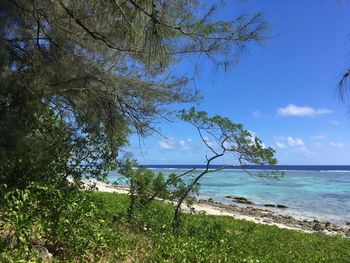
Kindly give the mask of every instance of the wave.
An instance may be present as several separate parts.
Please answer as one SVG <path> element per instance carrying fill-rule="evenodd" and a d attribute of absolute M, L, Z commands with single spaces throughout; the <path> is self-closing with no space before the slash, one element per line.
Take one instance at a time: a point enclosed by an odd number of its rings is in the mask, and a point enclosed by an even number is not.
<path fill-rule="evenodd" d="M 323 173 L 327 173 L 325 172 L 330 173 L 349 173 L 350 175 L 350 171 L 348 170 L 320 170 L 319 172 Z"/>

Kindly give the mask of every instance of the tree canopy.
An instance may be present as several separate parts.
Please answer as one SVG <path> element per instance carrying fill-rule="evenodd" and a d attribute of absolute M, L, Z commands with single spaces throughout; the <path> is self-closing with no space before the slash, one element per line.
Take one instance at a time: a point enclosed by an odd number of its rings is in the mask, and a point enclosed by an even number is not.
<path fill-rule="evenodd" d="M 155 214 L 152 205 L 155 198 L 165 198 L 176 203 L 173 222 L 174 230 L 179 224 L 180 204 L 192 193 L 198 190 L 198 180 L 208 172 L 211 161 L 228 153 L 238 154 L 240 161 L 275 164 L 272 148 L 267 148 L 240 125 L 220 116 L 208 117 L 205 112 L 185 111 L 178 118 L 190 123 L 198 129 L 215 137 L 219 149 L 211 148 L 201 135 L 202 141 L 215 154 L 207 159 L 207 169 L 199 174 L 193 173 L 195 168 L 181 175 L 173 174 L 168 176 L 157 174 L 130 161 L 122 162 L 118 156 L 120 149 L 128 143 L 130 133 L 137 133 L 142 136 L 157 130 L 155 123 L 171 114 L 171 104 L 190 103 L 196 101 L 198 94 L 190 85 L 191 77 L 174 72 L 174 65 L 188 59 L 204 57 L 218 67 L 226 67 L 235 62 L 248 43 L 262 40 L 266 26 L 261 14 L 234 17 L 229 21 L 219 20 L 215 15 L 218 5 L 208 5 L 206 1 L 195 0 L 5 0 L 0 3 L 0 259 L 7 261 L 37 258 L 38 250 L 49 251 L 62 260 L 89 261 L 100 258 L 102 251 L 107 251 L 111 240 L 120 238 L 112 230 L 116 221 L 124 227 L 123 219 L 116 215 L 106 221 L 97 208 L 98 200 L 83 184 L 82 178 L 91 177 L 105 180 L 109 171 L 118 169 L 130 181 L 130 202 L 128 210 L 128 222 L 146 223 Z"/>
<path fill-rule="evenodd" d="M 120 147 L 126 144 L 128 135 L 133 131 L 143 135 L 154 129 L 153 122 L 167 113 L 169 104 L 190 102 L 195 100 L 197 93 L 190 88 L 188 76 L 175 74 L 172 70 L 172 65 L 192 56 L 204 55 L 217 66 L 226 66 L 236 61 L 241 50 L 249 43 L 262 39 L 266 24 L 260 13 L 249 16 L 239 16 L 229 21 L 221 21 L 213 18 L 218 5 L 209 6 L 200 0 L 179 0 L 175 1 L 153 0 L 110 0 L 106 1 L 92 0 L 30 0 L 7 0 L 0 3 L 0 11 L 1 97 L 1 121 L 5 121 L 14 107 L 24 107 L 25 102 L 15 95 L 15 91 L 57 117 L 66 133 L 67 143 L 75 168 L 79 166 L 79 171 L 86 171 L 86 166 L 90 164 L 103 170 L 108 167 L 107 163 L 115 159 Z M 35 116 L 34 110 L 27 113 Z M 85 159 L 83 163 L 78 157 Z M 13 89 L 14 82 L 17 88 Z"/>

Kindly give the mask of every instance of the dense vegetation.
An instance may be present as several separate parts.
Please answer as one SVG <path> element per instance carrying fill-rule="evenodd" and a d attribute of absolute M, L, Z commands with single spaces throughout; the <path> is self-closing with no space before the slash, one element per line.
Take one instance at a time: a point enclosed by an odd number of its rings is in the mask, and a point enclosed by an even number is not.
<path fill-rule="evenodd" d="M 0 133 L 0 182 L 4 190 L 24 189 L 32 183 L 53 184 L 64 191 L 68 187 L 66 178 L 72 178 L 78 186 L 82 176 L 104 180 L 109 171 L 116 168 L 120 149 L 128 144 L 128 137 L 133 131 L 143 136 L 156 129 L 154 123 L 170 116 L 169 104 L 195 102 L 199 93 L 189 85 L 190 77 L 175 73 L 171 66 L 187 59 L 205 57 L 218 66 L 227 66 L 235 61 L 240 52 L 248 43 L 261 40 L 266 24 L 261 15 L 239 16 L 229 21 L 214 20 L 217 5 L 208 5 L 199 0 L 187 1 L 140 0 L 116 1 L 87 0 L 71 1 L 37 1 L 8 0 L 0 2 Z M 261 149 L 259 141 L 253 143 Z"/>
<path fill-rule="evenodd" d="M 188 214 L 184 215 L 183 224 L 180 230 L 176 235 L 172 234 L 172 230 L 170 225 L 173 212 L 172 206 L 159 201 L 153 203 L 148 212 L 142 215 L 142 224 L 132 225 L 126 225 L 118 223 L 112 224 L 114 229 L 120 235 L 121 239 L 112 245 L 119 253 L 119 260 L 129 259 L 141 262 L 153 261 L 192 262 L 348 262 L 350 258 L 350 240 L 339 237 L 331 237 L 320 234 L 308 234 L 290 230 L 282 229 L 272 226 L 262 225 L 221 216 L 195 215 Z M 96 193 L 107 212 L 104 214 L 107 222 L 112 215 L 125 215 L 129 200 L 128 196 L 108 193 Z"/>
<path fill-rule="evenodd" d="M 339 237 L 332 237 L 319 234 L 308 234 L 265 225 L 260 225 L 245 221 L 236 220 L 229 217 L 185 214 L 183 218 L 183 224 L 175 235 L 172 230 L 171 223 L 173 212 L 172 205 L 156 201 L 151 204 L 144 213 L 136 214 L 134 223 L 127 223 L 128 208 L 130 200 L 129 196 L 109 193 L 86 193 L 84 205 L 79 208 L 72 203 L 56 229 L 56 240 L 61 242 L 57 250 L 53 251 L 55 260 L 70 261 L 137 262 L 294 262 L 348 262 L 350 258 L 350 240 Z M 6 262 L 10 257 L 14 260 L 21 259 L 26 262 L 38 260 L 34 250 L 23 257 L 23 253 L 16 258 L 16 251 L 3 252 L 0 257 L 1 262 Z M 75 221 L 74 215 L 85 210 L 84 220 Z M 64 227 L 70 223 L 69 233 L 65 232 Z M 95 217 L 91 218 L 91 211 L 95 211 Z M 91 203 L 86 200 L 90 198 Z"/>
<path fill-rule="evenodd" d="M 349 242 L 338 238 L 329 238 L 284 231 L 225 218 L 186 215 L 180 221 L 180 205 L 189 195 L 197 190 L 200 178 L 210 171 L 209 166 L 212 161 L 226 154 L 234 156 L 239 164 L 276 164 L 273 149 L 267 147 L 241 125 L 219 116 L 210 117 L 204 112 L 193 109 L 181 111 L 177 117 L 193 125 L 211 154 L 206 158 L 207 168 L 199 174 L 189 173 L 165 177 L 134 165 L 132 161 L 120 159 L 120 150 L 128 144 L 128 136 L 134 132 L 143 137 L 153 131 L 157 132 L 156 122 L 176 116 L 168 105 L 196 102 L 199 97 L 197 89 L 192 90 L 190 84 L 191 77 L 173 72 L 172 66 L 187 59 L 207 59 L 215 65 L 226 67 L 235 63 L 242 50 L 250 43 L 262 39 L 266 24 L 261 15 L 239 16 L 229 21 L 216 20 L 214 15 L 219 5 L 209 5 L 199 0 L 128 0 L 124 1 L 112 0 L 6 0 L 0 2 L 0 262 L 25 262 L 55 259 L 65 261 L 164 261 L 235 261 L 254 260 L 279 261 L 288 255 L 289 261 L 304 258 L 316 261 L 325 259 L 329 262 L 341 255 L 345 260 L 349 254 L 341 248 Z M 82 178 L 106 179 L 109 172 L 118 168 L 129 181 L 131 188 L 130 202 L 127 196 L 94 194 L 88 189 L 83 189 Z M 318 252 L 306 254 L 307 249 L 317 244 L 324 248 L 334 248 L 334 253 Z M 159 197 L 177 202 L 178 206 L 164 205 L 154 200 Z M 184 181 L 184 175 L 193 176 Z"/>
<path fill-rule="evenodd" d="M 156 196 L 182 202 L 197 188 L 198 181 L 208 170 L 198 178 L 193 178 L 187 185 L 180 175 L 174 175 L 167 179 L 141 168 L 134 173 L 131 167 L 123 170 L 129 162 L 118 158 L 121 148 L 127 144 L 129 135 L 135 133 L 144 136 L 156 129 L 154 123 L 170 115 L 168 104 L 194 102 L 199 98 L 197 90 L 192 90 L 189 84 L 191 77 L 173 72 L 172 66 L 187 59 L 204 57 L 217 66 L 226 67 L 234 62 L 248 43 L 261 40 L 266 24 L 260 14 L 234 17 L 230 22 L 213 19 L 218 5 L 210 5 L 198 0 L 183 1 L 143 0 L 112 1 L 90 0 L 43 0 L 7 0 L 0 3 L 0 230 L 2 261 L 26 260 L 31 256 L 49 251 L 61 259 L 90 255 L 98 256 L 106 245 L 102 226 L 104 221 L 92 195 L 82 191 L 82 178 L 106 179 L 108 172 L 119 167 L 132 184 L 131 204 L 128 210 L 128 222 L 134 224 L 140 215 L 144 216 Z M 213 134 L 222 152 L 218 153 L 216 149 L 209 147 L 215 155 L 208 160 L 208 168 L 210 161 L 222 156 L 226 152 L 238 154 L 239 162 L 276 164 L 273 149 L 264 147 L 261 141 L 254 137 L 240 125 L 219 116 L 209 117 L 203 112 L 192 111 L 182 113 L 182 119 L 195 125 L 197 129 Z M 178 205 L 173 221 L 173 231 L 180 226 L 180 210 Z"/>

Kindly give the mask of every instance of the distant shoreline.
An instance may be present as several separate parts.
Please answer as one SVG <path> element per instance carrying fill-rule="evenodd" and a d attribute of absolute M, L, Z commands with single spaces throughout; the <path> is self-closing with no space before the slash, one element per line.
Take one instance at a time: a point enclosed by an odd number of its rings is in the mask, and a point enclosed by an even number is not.
<path fill-rule="evenodd" d="M 229 169 L 237 170 L 241 170 L 242 168 L 250 170 L 268 170 L 289 171 L 342 171 L 346 171 L 350 172 L 350 165 L 278 165 L 274 166 L 268 165 L 252 165 L 238 166 L 240 165 L 232 166 L 223 164 L 221 165 L 211 165 L 209 169 L 216 169 L 222 167 L 226 170 Z M 167 164 L 161 165 L 145 164 L 140 165 L 147 168 L 156 169 L 193 169 L 191 168 L 205 169 L 205 165 L 196 164 L 182 165 L 175 165 Z"/>
<path fill-rule="evenodd" d="M 250 221 L 259 224 L 273 225 L 279 228 L 289 229 L 309 233 L 317 232 L 328 235 L 339 235 L 345 237 L 350 237 L 350 225 L 348 228 L 325 221 L 298 219 L 288 215 L 283 215 L 268 209 L 258 208 L 249 206 L 245 207 L 241 207 L 235 204 L 226 205 L 215 201 L 209 198 L 208 200 L 200 199 L 195 199 L 194 203 L 189 207 L 186 205 L 183 206 L 183 211 L 189 213 L 204 213 L 208 215 L 227 216 L 242 220 Z M 108 184 L 102 182 L 85 180 L 84 185 L 88 187 L 94 184 L 98 191 L 104 192 L 124 194 L 128 194 L 129 190 L 127 187 Z"/>

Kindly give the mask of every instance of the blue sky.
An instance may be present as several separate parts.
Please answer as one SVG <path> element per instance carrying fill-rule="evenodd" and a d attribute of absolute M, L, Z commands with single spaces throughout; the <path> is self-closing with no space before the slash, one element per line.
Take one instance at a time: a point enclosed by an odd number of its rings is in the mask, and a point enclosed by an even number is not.
<path fill-rule="evenodd" d="M 284 1 L 274 0 L 249 0 L 245 1 L 227 1 L 225 8 L 216 15 L 219 19 L 229 19 L 241 14 L 250 14 L 262 11 L 270 25 L 268 34 L 270 37 L 262 43 L 249 47 L 248 51 L 241 55 L 239 63 L 226 72 L 213 71 L 213 67 L 204 58 L 200 63 L 200 72 L 196 79 L 196 85 L 204 97 L 197 108 L 206 111 L 210 114 L 218 114 L 244 124 L 246 128 L 262 139 L 266 145 L 274 147 L 280 164 L 350 164 L 350 124 L 349 107 L 339 102 L 334 92 L 337 79 L 350 60 L 350 2 L 333 0 Z M 160 129 L 165 138 L 155 134 L 144 139 L 141 145 L 134 135 L 129 149 L 141 164 L 199 164 L 204 162 L 206 153 L 195 130 L 185 123 L 160 123 Z M 175 71 L 192 74 L 193 70 L 187 62 L 174 67 Z M 225 157 L 219 163 L 236 163 L 234 159 Z"/>

